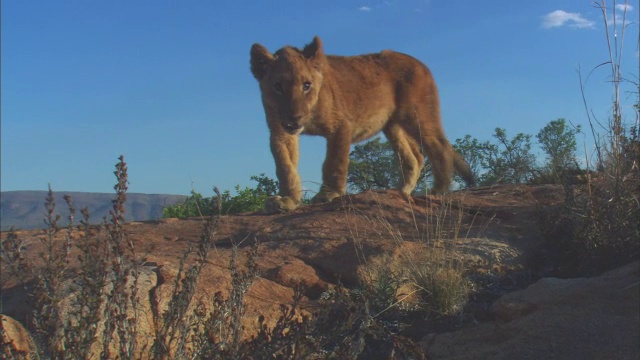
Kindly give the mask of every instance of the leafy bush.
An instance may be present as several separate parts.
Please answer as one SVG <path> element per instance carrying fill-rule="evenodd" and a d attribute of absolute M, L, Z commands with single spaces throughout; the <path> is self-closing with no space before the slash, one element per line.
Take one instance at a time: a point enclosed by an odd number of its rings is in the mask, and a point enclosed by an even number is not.
<path fill-rule="evenodd" d="M 554 183 L 561 183 L 564 179 L 564 175 L 573 170 L 579 169 L 576 159 L 576 154 L 577 146 L 575 137 L 581 130 L 580 126 L 570 129 L 568 127 L 565 120 L 561 118 L 550 122 L 536 135 L 540 145 L 546 156 L 546 163 L 542 170 L 541 176 L 552 179 Z"/>
<path fill-rule="evenodd" d="M 483 157 L 483 152 L 479 150 L 486 146 L 486 144 L 482 143 L 477 139 L 468 134 L 463 139 L 456 139 L 453 145 L 454 149 L 466 160 L 470 167 L 474 179 L 478 180 L 483 171 L 482 163 Z M 461 184 L 465 184 L 464 180 L 457 176 L 456 179 L 457 183 Z"/>
<path fill-rule="evenodd" d="M 257 186 L 254 188 L 245 187 L 243 190 L 238 184 L 235 188 L 236 195 L 232 195 L 229 190 L 224 191 L 218 198 L 212 197 L 203 197 L 203 195 L 192 190 L 191 196 L 182 203 L 169 206 L 163 209 L 163 218 L 174 218 L 203 217 L 210 216 L 212 211 L 219 211 L 223 214 L 234 214 L 261 210 L 264 206 L 264 202 L 268 197 L 276 195 L 278 190 L 278 182 L 268 177 L 264 173 L 256 176 L 251 176 L 250 179 L 257 182 Z M 216 202 L 220 202 L 220 206 L 210 206 Z"/>
<path fill-rule="evenodd" d="M 206 205 L 212 202 L 212 198 L 206 198 L 201 194 L 192 190 L 191 192 L 191 196 L 181 203 L 179 203 L 169 206 L 163 208 L 163 218 L 178 218 L 182 219 L 190 217 L 203 216 L 207 216 L 211 215 L 211 207 Z"/>
<path fill-rule="evenodd" d="M 349 168 L 347 182 L 350 191 L 361 192 L 368 190 L 379 190 L 395 188 L 401 179 L 401 169 L 399 160 L 389 142 L 383 141 L 378 137 L 370 141 L 354 146 L 353 150 L 350 154 Z M 424 187 L 425 180 L 431 173 L 431 166 L 428 159 L 425 159 L 425 163 L 421 176 L 418 181 L 418 190 Z"/>
<path fill-rule="evenodd" d="M 580 126 L 569 130 L 564 119 L 550 121 L 537 135 L 538 143 L 546 156 L 546 161 L 541 168 L 537 165 L 537 160 L 532 150 L 533 144 L 531 135 L 520 133 L 509 139 L 505 129 L 496 128 L 493 135 L 494 141 L 481 141 L 469 135 L 455 141 L 453 147 L 468 163 L 474 177 L 480 185 L 507 184 L 526 184 L 532 181 L 558 183 L 568 171 L 575 171 L 578 167 L 575 159 L 576 143 L 575 136 L 580 130 Z M 350 155 L 348 182 L 349 190 L 357 192 L 394 188 L 400 179 L 400 165 L 398 159 L 389 143 L 376 138 L 368 142 L 355 146 Z M 418 191 L 424 190 L 432 172 L 429 160 L 425 158 L 425 166 L 418 183 Z M 456 181 L 462 188 L 465 182 L 457 176 Z"/>
<path fill-rule="evenodd" d="M 497 184 L 520 184 L 527 183 L 533 176 L 536 165 L 536 160 L 534 156 L 531 152 L 531 135 L 522 133 L 518 133 L 515 137 L 509 139 L 505 129 L 500 128 L 496 128 L 493 137 L 497 140 L 497 144 L 493 144 L 487 141 L 480 147 L 481 159 L 481 164 L 487 170 L 480 176 L 479 183 L 484 185 Z"/>

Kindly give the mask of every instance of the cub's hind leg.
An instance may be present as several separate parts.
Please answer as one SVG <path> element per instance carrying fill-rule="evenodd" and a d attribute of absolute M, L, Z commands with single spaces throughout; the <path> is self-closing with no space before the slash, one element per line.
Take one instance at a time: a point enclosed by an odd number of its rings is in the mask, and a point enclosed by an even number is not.
<path fill-rule="evenodd" d="M 399 190 L 406 195 L 411 195 L 417 184 L 424 164 L 424 157 L 421 152 L 419 143 L 413 137 L 409 136 L 405 130 L 399 125 L 395 124 L 391 124 L 384 129 L 384 133 L 391 144 L 400 161 L 402 172 L 402 176 L 398 185 Z"/>
<path fill-rule="evenodd" d="M 423 136 L 424 150 L 432 165 L 432 170 L 434 179 L 433 192 L 439 194 L 449 191 L 452 182 L 454 169 L 453 154 L 453 148 L 443 134 L 427 134 L 429 135 Z"/>

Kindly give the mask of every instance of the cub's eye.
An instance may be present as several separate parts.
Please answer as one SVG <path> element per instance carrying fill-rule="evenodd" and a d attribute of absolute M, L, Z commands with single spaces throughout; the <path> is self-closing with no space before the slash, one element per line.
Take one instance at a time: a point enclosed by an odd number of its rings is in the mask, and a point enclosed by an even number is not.
<path fill-rule="evenodd" d="M 305 92 L 309 90 L 311 86 L 311 82 L 307 82 L 309 81 L 303 83 L 303 91 L 305 91 Z"/>
<path fill-rule="evenodd" d="M 283 93 L 283 88 L 281 84 L 280 83 L 276 83 L 273 87 L 276 93 L 281 94 Z"/>

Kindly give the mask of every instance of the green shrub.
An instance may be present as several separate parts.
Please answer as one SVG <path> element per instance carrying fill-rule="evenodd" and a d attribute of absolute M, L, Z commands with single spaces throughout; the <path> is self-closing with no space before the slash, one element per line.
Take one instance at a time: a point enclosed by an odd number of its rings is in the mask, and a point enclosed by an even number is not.
<path fill-rule="evenodd" d="M 540 176 L 552 180 L 553 183 L 561 183 L 569 173 L 574 172 L 578 169 L 576 158 L 577 143 L 575 137 L 582 129 L 579 125 L 573 128 L 569 128 L 566 123 L 565 119 L 561 118 L 550 122 L 536 135 L 540 145 L 546 156 L 546 164 L 542 167 Z"/>
<path fill-rule="evenodd" d="M 206 217 L 212 215 L 212 211 L 219 211 L 223 214 L 233 214 L 257 211 L 261 210 L 264 206 L 264 202 L 267 198 L 277 194 L 278 186 L 278 182 L 268 177 L 264 173 L 256 176 L 251 176 L 250 179 L 257 182 L 257 186 L 254 188 L 245 187 L 243 190 L 239 185 L 235 186 L 236 195 L 232 195 L 229 190 L 224 191 L 219 197 L 205 197 L 201 194 L 192 190 L 191 196 L 181 203 L 165 207 L 163 210 L 163 218 L 173 218 Z M 222 202 L 218 205 L 211 206 L 217 202 Z"/>
<path fill-rule="evenodd" d="M 198 216 L 205 217 L 211 215 L 212 207 L 206 205 L 212 203 L 212 198 L 204 198 L 203 195 L 192 190 L 191 192 L 191 196 L 181 203 L 176 204 L 163 208 L 163 218 L 181 218 L 181 219 Z"/>

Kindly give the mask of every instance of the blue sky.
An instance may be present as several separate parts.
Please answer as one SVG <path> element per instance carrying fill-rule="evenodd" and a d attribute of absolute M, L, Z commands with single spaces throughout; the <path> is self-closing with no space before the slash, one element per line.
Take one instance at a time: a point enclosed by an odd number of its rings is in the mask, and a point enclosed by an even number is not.
<path fill-rule="evenodd" d="M 439 85 L 445 131 L 452 141 L 467 134 L 487 141 L 496 127 L 505 128 L 510 136 L 522 132 L 535 135 L 547 122 L 562 117 L 585 127 L 586 119 L 576 70 L 581 67 L 585 77 L 594 67 L 608 60 L 602 13 L 588 0 L 494 1 L 461 0 L 457 1 L 394 0 L 269 1 L 54 1 L 2 0 L 1 183 L 1 190 L 45 190 L 49 183 L 58 191 L 112 192 L 114 182 L 113 169 L 121 153 L 129 165 L 130 192 L 188 194 L 192 188 L 207 195 L 214 184 L 223 190 L 252 184 L 249 176 L 263 173 L 275 178 L 274 164 L 268 146 L 268 135 L 258 87 L 249 70 L 249 49 L 255 41 L 274 51 L 286 44 L 301 47 L 319 34 L 327 54 L 353 55 L 391 49 L 410 54 L 429 65 Z M 305 187 L 316 190 L 324 154 L 325 139 L 305 136 L 301 141 L 301 173 Z M 585 86 L 590 109 L 604 121 L 612 99 L 608 68 L 601 67 L 592 72 Z M 631 1 L 627 17 L 635 22 L 628 26 L 622 65 L 627 76 L 638 81 L 638 1 Z M 637 95 L 623 93 L 623 105 L 629 106 L 636 101 Z"/>

